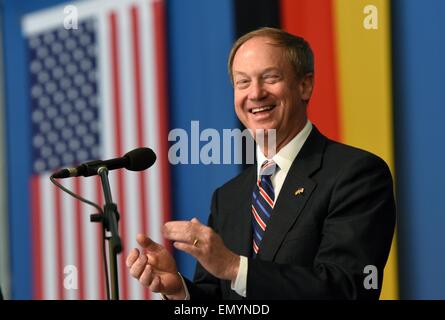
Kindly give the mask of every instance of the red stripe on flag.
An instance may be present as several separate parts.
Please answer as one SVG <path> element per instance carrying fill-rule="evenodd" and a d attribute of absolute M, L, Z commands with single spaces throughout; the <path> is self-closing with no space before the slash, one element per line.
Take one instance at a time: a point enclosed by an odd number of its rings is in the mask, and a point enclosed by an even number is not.
<path fill-rule="evenodd" d="M 141 147 L 144 146 L 144 129 L 143 120 L 144 118 L 142 102 L 142 83 L 141 70 L 142 66 L 140 54 L 140 48 L 139 17 L 139 13 L 136 7 L 134 5 L 131 9 L 132 23 L 133 47 L 133 65 L 134 73 L 136 106 L 137 138 L 137 145 Z M 140 231 L 146 234 L 149 227 L 146 215 L 146 195 L 147 195 L 144 174 L 138 174 L 139 182 L 139 189 L 141 192 L 141 196 L 139 197 L 140 203 L 140 223 L 141 229 Z"/>
<path fill-rule="evenodd" d="M 139 21 L 139 13 L 136 7 L 132 7 L 131 11 L 132 17 L 133 50 L 133 62 L 135 81 L 136 112 L 137 130 L 137 143 L 139 147 L 145 146 L 144 136 L 144 128 L 143 119 L 147 116 L 143 114 L 142 89 L 142 81 L 141 72 L 142 66 L 140 52 L 140 44 Z M 148 194 L 146 189 L 145 178 L 145 174 L 139 174 L 139 189 L 141 190 L 140 203 L 141 218 L 140 220 L 141 230 L 145 235 L 149 229 L 149 222 L 147 218 L 148 214 L 146 204 L 146 197 Z"/>
<path fill-rule="evenodd" d="M 139 147 L 143 146 L 144 138 L 143 126 L 142 99 L 142 79 L 141 72 L 142 66 L 140 52 L 139 12 L 137 6 L 131 6 L 131 25 L 132 29 L 133 59 L 134 83 L 135 94 L 136 112 L 137 116 L 136 120 L 137 126 L 137 143 Z"/>
<path fill-rule="evenodd" d="M 77 241 L 77 248 L 76 252 L 77 256 L 78 281 L 78 292 L 79 294 L 78 299 L 83 300 L 85 299 L 85 291 L 84 278 L 85 272 L 84 263 L 84 254 L 83 250 L 84 246 L 84 231 L 82 225 L 82 213 L 83 215 L 82 207 L 82 203 L 79 201 L 75 201 L 75 225 Z M 80 178 L 74 178 L 74 193 L 82 195 L 82 190 L 80 180 Z"/>
<path fill-rule="evenodd" d="M 114 121 L 116 136 L 115 143 L 116 147 L 115 154 L 117 156 L 123 156 L 122 143 L 123 139 L 122 132 L 122 126 L 120 120 L 122 114 L 120 76 L 120 72 L 119 68 L 120 64 L 119 47 L 119 40 L 117 26 L 117 16 L 113 11 L 109 16 L 111 35 L 110 43 L 111 43 L 112 72 L 113 94 Z M 127 299 L 128 295 L 127 277 L 125 273 L 126 269 L 125 260 L 125 246 L 123 246 L 123 250 L 118 258 L 120 265 L 121 277 L 120 290 L 123 299 Z M 126 208 L 125 203 L 124 180 L 123 173 L 120 169 L 117 174 L 118 184 L 117 183 L 119 202 L 120 208 Z M 125 234 L 125 214 L 121 214 L 118 222 L 120 225 L 119 230 L 122 243 L 126 239 Z"/>
<path fill-rule="evenodd" d="M 153 6 L 155 39 L 155 45 L 156 87 L 158 100 L 159 130 L 158 134 L 160 147 L 158 156 L 161 170 L 161 176 L 162 208 L 162 213 L 164 221 L 167 221 L 171 219 L 170 197 L 170 184 L 169 167 L 167 155 L 168 151 L 168 123 L 167 88 L 166 54 L 165 31 L 165 5 L 163 1 L 153 1 L 152 6 Z M 171 243 L 164 239 L 164 244 L 171 252 L 172 250 Z"/>
<path fill-rule="evenodd" d="M 315 85 L 313 94 L 308 109 L 309 117 L 319 128 L 323 133 L 331 138 L 336 140 L 340 138 L 340 125 L 339 106 L 337 82 L 337 63 L 334 36 L 333 9 L 332 0 L 281 0 L 281 13 L 283 27 L 289 32 L 304 37 L 310 44 L 314 52 L 315 58 Z"/>
<path fill-rule="evenodd" d="M 142 82 L 142 78 L 141 73 L 142 65 L 140 51 L 140 34 L 139 30 L 140 26 L 139 21 L 139 14 L 137 6 L 133 6 L 131 9 L 133 44 L 133 63 L 134 75 L 136 108 L 137 140 L 137 145 L 140 147 L 145 146 L 144 136 L 144 127 L 143 120 L 147 115 L 143 115 Z M 146 181 L 145 174 L 139 172 L 138 177 L 138 181 L 140 193 L 139 199 L 140 205 L 139 219 L 140 227 L 139 233 L 140 232 L 148 235 L 149 225 L 149 212 L 147 206 L 146 198 L 149 194 L 146 185 Z M 144 288 L 144 297 L 146 300 L 150 299 L 150 292 Z"/>
<path fill-rule="evenodd" d="M 56 274 L 55 276 L 56 280 L 56 284 L 57 292 L 56 290 L 57 297 L 56 299 L 65 299 L 64 280 L 63 253 L 64 251 L 62 225 L 62 217 L 63 213 L 61 201 L 62 196 L 61 192 L 62 192 L 59 188 L 55 188 L 54 192 L 55 200 L 55 229 L 55 251 L 56 257 L 54 257 L 56 260 Z"/>
<path fill-rule="evenodd" d="M 43 288 L 42 243 L 41 220 L 41 193 L 40 186 L 39 177 L 35 176 L 31 176 L 30 181 L 31 209 L 32 233 L 32 237 L 33 261 L 33 265 L 31 269 L 33 270 L 33 299 L 37 299 L 39 300 L 43 299 Z"/>

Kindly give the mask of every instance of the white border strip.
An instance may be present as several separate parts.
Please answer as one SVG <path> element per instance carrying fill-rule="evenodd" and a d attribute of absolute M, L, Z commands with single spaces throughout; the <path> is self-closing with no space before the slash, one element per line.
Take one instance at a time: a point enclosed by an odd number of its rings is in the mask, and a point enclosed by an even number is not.
<path fill-rule="evenodd" d="M 121 5 L 128 5 L 132 3 L 140 3 L 144 0 L 79 0 L 66 3 L 38 11 L 25 15 L 22 19 L 22 24 L 23 34 L 29 36 L 40 33 L 45 30 L 57 27 L 63 25 L 65 17 L 69 14 L 64 12 L 66 6 L 76 6 L 78 17 L 86 18 L 95 16 L 104 11 L 108 11 Z"/>

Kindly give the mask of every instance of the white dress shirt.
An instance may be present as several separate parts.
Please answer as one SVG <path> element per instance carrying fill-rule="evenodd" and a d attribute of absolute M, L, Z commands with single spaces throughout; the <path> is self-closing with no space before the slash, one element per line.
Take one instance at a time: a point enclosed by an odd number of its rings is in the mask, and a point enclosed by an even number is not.
<path fill-rule="evenodd" d="M 274 188 L 275 202 L 279 199 L 279 194 L 291 166 L 309 135 L 312 129 L 312 125 L 309 119 L 304 127 L 294 138 L 273 156 L 272 159 L 277 165 L 277 170 L 271 177 L 271 181 Z M 231 288 L 241 296 L 246 297 L 247 278 L 248 266 L 248 258 L 244 256 L 240 256 L 240 265 L 236 279 L 231 284 Z M 271 159 L 267 159 L 257 144 L 257 176 L 259 176 L 261 166 L 265 161 Z"/>

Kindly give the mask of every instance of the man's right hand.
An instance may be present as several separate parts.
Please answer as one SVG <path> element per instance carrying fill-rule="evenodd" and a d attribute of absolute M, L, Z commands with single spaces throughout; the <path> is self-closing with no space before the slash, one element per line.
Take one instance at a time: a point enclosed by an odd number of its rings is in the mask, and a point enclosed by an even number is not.
<path fill-rule="evenodd" d="M 142 254 L 135 248 L 131 250 L 126 259 L 126 264 L 132 277 L 138 279 L 140 283 L 147 287 L 153 292 L 157 292 L 166 295 L 168 299 L 175 300 L 179 300 L 184 299 L 186 295 L 181 278 L 177 270 L 176 262 L 171 254 L 167 251 L 165 247 L 155 242 L 142 234 L 137 234 L 137 241 L 144 251 Z"/>

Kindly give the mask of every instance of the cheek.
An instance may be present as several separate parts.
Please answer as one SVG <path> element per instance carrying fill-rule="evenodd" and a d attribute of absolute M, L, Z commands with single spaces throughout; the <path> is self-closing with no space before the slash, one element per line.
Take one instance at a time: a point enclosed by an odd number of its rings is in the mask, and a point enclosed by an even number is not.
<path fill-rule="evenodd" d="M 240 106 L 235 106 L 235 112 L 237 117 L 242 124 L 246 126 L 247 118 L 246 114 L 245 113 L 242 108 L 238 107 Z"/>
<path fill-rule="evenodd" d="M 234 110 L 237 116 L 241 119 L 243 117 L 242 112 L 242 104 L 241 106 L 240 101 L 235 98 L 234 101 Z"/>
<path fill-rule="evenodd" d="M 234 102 L 235 110 L 241 112 L 243 108 L 244 97 L 240 95 L 235 94 L 234 98 Z"/>

